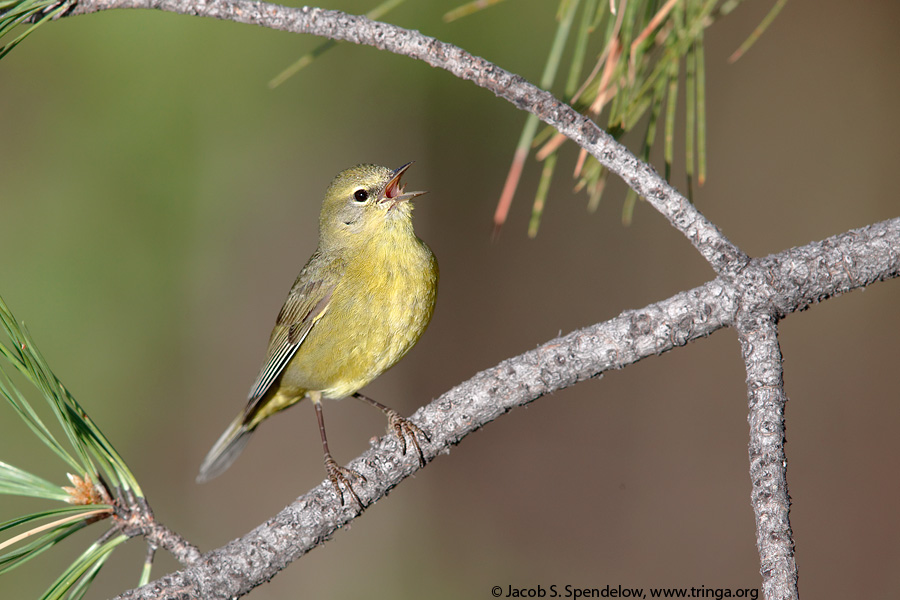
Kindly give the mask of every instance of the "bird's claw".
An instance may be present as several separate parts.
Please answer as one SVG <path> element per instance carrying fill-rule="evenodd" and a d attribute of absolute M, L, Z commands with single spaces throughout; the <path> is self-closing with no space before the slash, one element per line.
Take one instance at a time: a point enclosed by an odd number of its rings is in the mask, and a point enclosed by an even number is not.
<path fill-rule="evenodd" d="M 327 475 L 334 488 L 336 493 L 340 496 L 342 505 L 344 504 L 344 495 L 342 487 L 345 487 L 362 510 L 365 507 L 353 488 L 350 479 L 357 478 L 365 483 L 366 479 L 363 475 L 350 469 L 338 465 L 332 457 L 326 455 L 324 463 Z"/>
<path fill-rule="evenodd" d="M 420 466 L 424 467 L 426 463 L 423 452 L 417 440 L 417 435 L 421 437 L 428 442 L 431 441 L 427 433 L 392 409 L 387 409 L 385 413 L 388 419 L 388 432 L 392 432 L 398 439 L 401 445 L 402 454 L 406 455 L 407 449 L 407 443 L 406 438 L 409 437 L 412 445 L 415 449 L 419 460 Z"/>

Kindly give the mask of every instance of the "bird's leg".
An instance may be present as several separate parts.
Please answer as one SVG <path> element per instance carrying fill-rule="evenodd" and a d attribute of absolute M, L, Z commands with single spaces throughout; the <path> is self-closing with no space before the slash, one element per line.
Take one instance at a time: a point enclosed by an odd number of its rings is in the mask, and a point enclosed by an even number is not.
<path fill-rule="evenodd" d="M 323 414 L 319 398 L 313 398 L 313 403 L 315 407 L 324 454 L 324 466 L 329 479 L 341 499 L 342 504 L 344 504 L 344 495 L 341 486 L 343 484 L 360 507 L 360 509 L 365 507 L 356 493 L 353 489 L 350 480 L 351 477 L 356 477 L 365 482 L 365 477 L 354 471 L 341 466 L 334 460 L 329 450 L 325 430 Z"/>
<path fill-rule="evenodd" d="M 422 429 L 403 417 L 396 411 L 360 393 L 354 393 L 354 397 L 377 408 L 383 412 L 388 420 L 388 431 L 393 433 L 400 441 L 402 452 L 405 456 L 407 448 L 406 435 L 410 438 L 412 445 L 415 449 L 421 466 L 425 466 L 425 459 L 416 436 L 417 434 L 429 443 L 431 441 L 429 437 Z"/>

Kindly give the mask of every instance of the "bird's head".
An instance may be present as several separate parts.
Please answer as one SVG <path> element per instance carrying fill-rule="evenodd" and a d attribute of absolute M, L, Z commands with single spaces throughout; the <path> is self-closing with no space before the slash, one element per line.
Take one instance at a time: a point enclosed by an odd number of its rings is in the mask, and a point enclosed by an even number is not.
<path fill-rule="evenodd" d="M 380 166 L 365 164 L 346 169 L 337 175 L 328 188 L 320 217 L 320 243 L 343 245 L 378 236 L 379 234 L 396 227 L 411 229 L 412 204 L 408 201 L 425 193 L 424 191 L 405 192 L 400 178 L 410 166 L 411 162 L 393 170 Z"/>

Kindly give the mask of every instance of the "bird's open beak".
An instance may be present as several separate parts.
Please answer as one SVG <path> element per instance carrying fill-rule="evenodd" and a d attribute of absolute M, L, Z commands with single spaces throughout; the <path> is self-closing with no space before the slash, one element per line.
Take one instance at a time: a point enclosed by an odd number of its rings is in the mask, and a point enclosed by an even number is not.
<path fill-rule="evenodd" d="M 421 191 L 405 192 L 401 182 L 402 174 L 412 165 L 412 161 L 392 171 L 392 176 L 381 194 L 379 202 L 391 202 L 389 210 L 391 210 L 401 203 L 426 193 L 426 191 Z"/>

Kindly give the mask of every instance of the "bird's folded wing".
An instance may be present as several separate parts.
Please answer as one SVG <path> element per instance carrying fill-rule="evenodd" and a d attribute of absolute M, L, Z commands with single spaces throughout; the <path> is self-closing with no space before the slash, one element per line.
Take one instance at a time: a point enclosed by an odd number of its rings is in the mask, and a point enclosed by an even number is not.
<path fill-rule="evenodd" d="M 281 373 L 306 338 L 313 326 L 327 311 L 335 285 L 327 285 L 320 280 L 314 280 L 293 288 L 280 312 L 271 336 L 265 361 L 251 389 L 248 410 L 262 397 Z"/>

